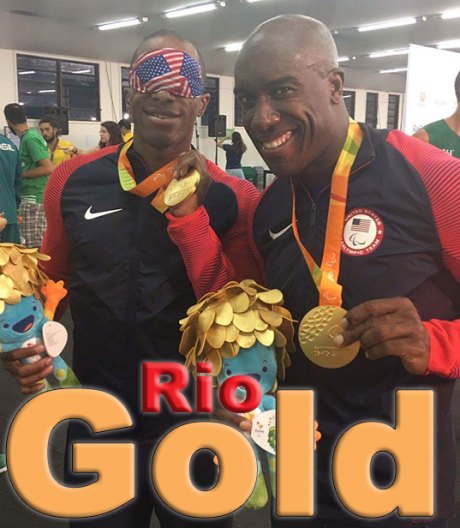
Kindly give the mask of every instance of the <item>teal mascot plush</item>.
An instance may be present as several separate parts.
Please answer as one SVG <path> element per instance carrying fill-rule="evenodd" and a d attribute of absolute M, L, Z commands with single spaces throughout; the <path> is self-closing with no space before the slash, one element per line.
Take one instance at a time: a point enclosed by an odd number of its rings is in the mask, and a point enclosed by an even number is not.
<path fill-rule="evenodd" d="M 56 282 L 50 280 L 39 268 L 39 261 L 50 259 L 45 255 L 39 253 L 38 249 L 25 247 L 13 244 L 3 243 L 0 247 L 0 352 L 5 352 L 38 344 L 44 343 L 47 354 L 53 357 L 54 374 L 44 381 L 44 391 L 54 387 L 79 387 L 80 385 L 73 371 L 59 355 L 65 346 L 67 338 L 67 333 L 64 327 L 56 322 L 52 321 L 58 304 L 67 294 L 62 281 Z M 38 360 L 41 356 L 33 356 L 26 361 L 33 362 Z M 0 465 L 3 460 L 0 454 Z"/>
<path fill-rule="evenodd" d="M 231 282 L 217 292 L 205 295 L 199 302 L 188 310 L 186 318 L 181 321 L 182 338 L 179 351 L 186 357 L 186 366 L 192 370 L 198 361 L 206 361 L 211 363 L 217 384 L 221 384 L 229 377 L 243 374 L 253 377 L 259 382 L 263 395 L 259 406 L 245 417 L 255 421 L 260 413 L 275 410 L 275 399 L 273 395 L 277 387 L 277 377 L 284 378 L 285 368 L 290 365 L 289 353 L 294 350 L 293 342 L 294 330 L 291 314 L 282 306 L 283 298 L 280 290 L 268 290 L 250 279 L 240 283 Z M 254 491 L 245 506 L 256 509 L 263 507 L 268 501 L 267 489 L 258 458 L 258 475 Z M 268 461 L 272 493 L 275 494 L 275 474 L 276 462 L 274 454 L 275 450 L 275 425 L 273 417 L 273 425 L 266 430 L 267 443 L 270 448 L 266 450 Z M 245 399 L 244 388 L 238 388 L 235 396 Z"/>

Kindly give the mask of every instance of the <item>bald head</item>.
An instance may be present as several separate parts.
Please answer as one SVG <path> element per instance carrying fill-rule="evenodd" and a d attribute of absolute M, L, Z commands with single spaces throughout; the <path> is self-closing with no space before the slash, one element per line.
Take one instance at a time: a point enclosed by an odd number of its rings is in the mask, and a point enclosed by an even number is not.
<path fill-rule="evenodd" d="M 267 164 L 279 177 L 300 178 L 309 173 L 320 174 L 336 163 L 348 130 L 348 115 L 343 99 L 343 72 L 338 66 L 336 46 L 327 27 L 319 21 L 300 15 L 283 15 L 267 21 L 260 25 L 250 34 L 238 56 L 235 68 L 235 94 L 240 103 L 244 127 Z"/>
<path fill-rule="evenodd" d="M 283 49 L 285 53 L 291 53 L 302 57 L 302 61 L 306 67 L 313 68 L 323 75 L 338 67 L 338 57 L 336 45 L 328 28 L 321 21 L 302 15 L 282 15 L 264 22 L 258 26 L 249 36 L 245 42 L 237 58 L 236 71 L 240 63 L 244 62 L 248 55 L 252 55 L 262 48 Z"/>

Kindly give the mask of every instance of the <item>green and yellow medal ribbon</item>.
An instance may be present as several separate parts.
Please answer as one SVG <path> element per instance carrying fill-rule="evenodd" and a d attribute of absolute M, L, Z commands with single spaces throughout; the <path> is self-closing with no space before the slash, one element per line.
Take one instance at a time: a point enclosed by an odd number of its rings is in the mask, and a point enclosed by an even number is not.
<path fill-rule="evenodd" d="M 325 241 L 321 266 L 316 263 L 301 241 L 297 226 L 295 188 L 291 180 L 293 201 L 292 212 L 292 225 L 295 238 L 305 260 L 312 277 L 319 292 L 319 305 L 342 306 L 342 287 L 338 282 L 340 267 L 341 245 L 348 189 L 348 185 L 351 169 L 363 140 L 363 133 L 359 125 L 350 118 L 347 136 L 333 173 L 331 184 L 331 191 L 327 221 Z"/>
<path fill-rule="evenodd" d="M 141 197 L 146 197 L 152 195 L 155 191 L 159 191 L 151 201 L 152 206 L 163 214 L 168 208 L 164 203 L 163 199 L 164 191 L 173 178 L 174 170 L 177 164 L 177 160 L 173 160 L 148 176 L 139 184 L 136 181 L 133 170 L 128 158 L 127 153 L 133 142 L 133 138 L 123 145 L 118 158 L 118 171 L 120 184 L 123 190 Z"/>

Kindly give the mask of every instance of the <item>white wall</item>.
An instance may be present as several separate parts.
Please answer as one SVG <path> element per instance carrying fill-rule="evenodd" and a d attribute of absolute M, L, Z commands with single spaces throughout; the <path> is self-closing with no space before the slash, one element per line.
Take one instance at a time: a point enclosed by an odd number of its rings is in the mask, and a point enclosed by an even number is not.
<path fill-rule="evenodd" d="M 460 67 L 460 53 L 411 44 L 409 48 L 408 69 L 406 92 L 408 96 L 408 103 L 405 109 L 403 130 L 408 134 L 412 134 L 427 124 L 452 115 L 458 104 L 454 89 L 454 82 Z"/>
<path fill-rule="evenodd" d="M 122 118 L 121 81 L 121 67 L 128 65 L 120 63 L 83 58 L 44 54 L 39 56 L 91 62 L 99 64 L 101 117 L 101 121 L 110 120 L 117 121 Z M 242 159 L 243 165 L 254 166 L 259 165 L 267 167 L 242 127 L 234 127 L 234 114 L 233 77 L 223 76 L 215 76 L 220 78 L 220 102 L 219 113 L 227 116 L 227 128 L 236 130 L 240 132 L 248 148 Z M 0 110 L 9 103 L 18 101 L 18 96 L 16 62 L 16 54 L 23 54 L 37 55 L 31 52 L 6 49 L 0 49 L 0 63 L 2 67 L 2 74 L 0 78 Z M 69 139 L 83 149 L 95 146 L 99 140 L 99 122 L 93 122 L 69 121 Z M 208 137 L 207 127 L 198 126 L 200 151 L 214 162 L 216 149 L 214 139 Z M 365 121 L 366 90 L 348 88 L 356 91 L 355 110 L 355 118 L 359 121 Z M 383 128 L 387 125 L 388 92 L 379 92 L 379 110 L 378 127 Z M 218 163 L 223 169 L 225 166 L 225 154 L 222 149 L 218 149 Z M 1 131 L 6 124 L 2 112 L 0 118 L 2 126 Z M 400 114 L 403 106 L 401 98 L 400 105 Z M 33 126 L 37 123 L 32 120 L 30 122 Z"/>

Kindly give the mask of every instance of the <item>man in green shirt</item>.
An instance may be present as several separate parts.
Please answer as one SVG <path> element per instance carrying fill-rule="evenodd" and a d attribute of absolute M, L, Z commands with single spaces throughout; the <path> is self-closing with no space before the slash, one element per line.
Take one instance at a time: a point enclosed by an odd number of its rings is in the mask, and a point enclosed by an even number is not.
<path fill-rule="evenodd" d="M 414 136 L 443 150 L 456 158 L 460 158 L 460 70 L 456 77 L 454 84 L 457 101 L 457 107 L 453 115 L 447 118 L 428 124 L 414 134 Z"/>
<path fill-rule="evenodd" d="M 20 203 L 20 199 L 22 179 L 21 163 L 18 151 L 15 145 L 8 139 L 4 136 L 0 134 L 0 214 L 2 217 L 0 220 L 0 242 L 5 242 L 20 243 L 20 235 L 18 225 L 17 210 Z M 2 230 L 1 225 L 5 225 Z"/>
<path fill-rule="evenodd" d="M 28 126 L 24 108 L 15 102 L 5 106 L 4 112 L 8 125 L 15 135 L 20 137 L 20 143 L 19 152 L 22 164 L 23 176 L 20 211 L 22 218 L 20 229 L 24 244 L 28 247 L 40 247 L 46 224 L 43 202 L 44 190 L 49 176 L 53 169 L 49 156 L 47 145 L 39 131 Z"/>

